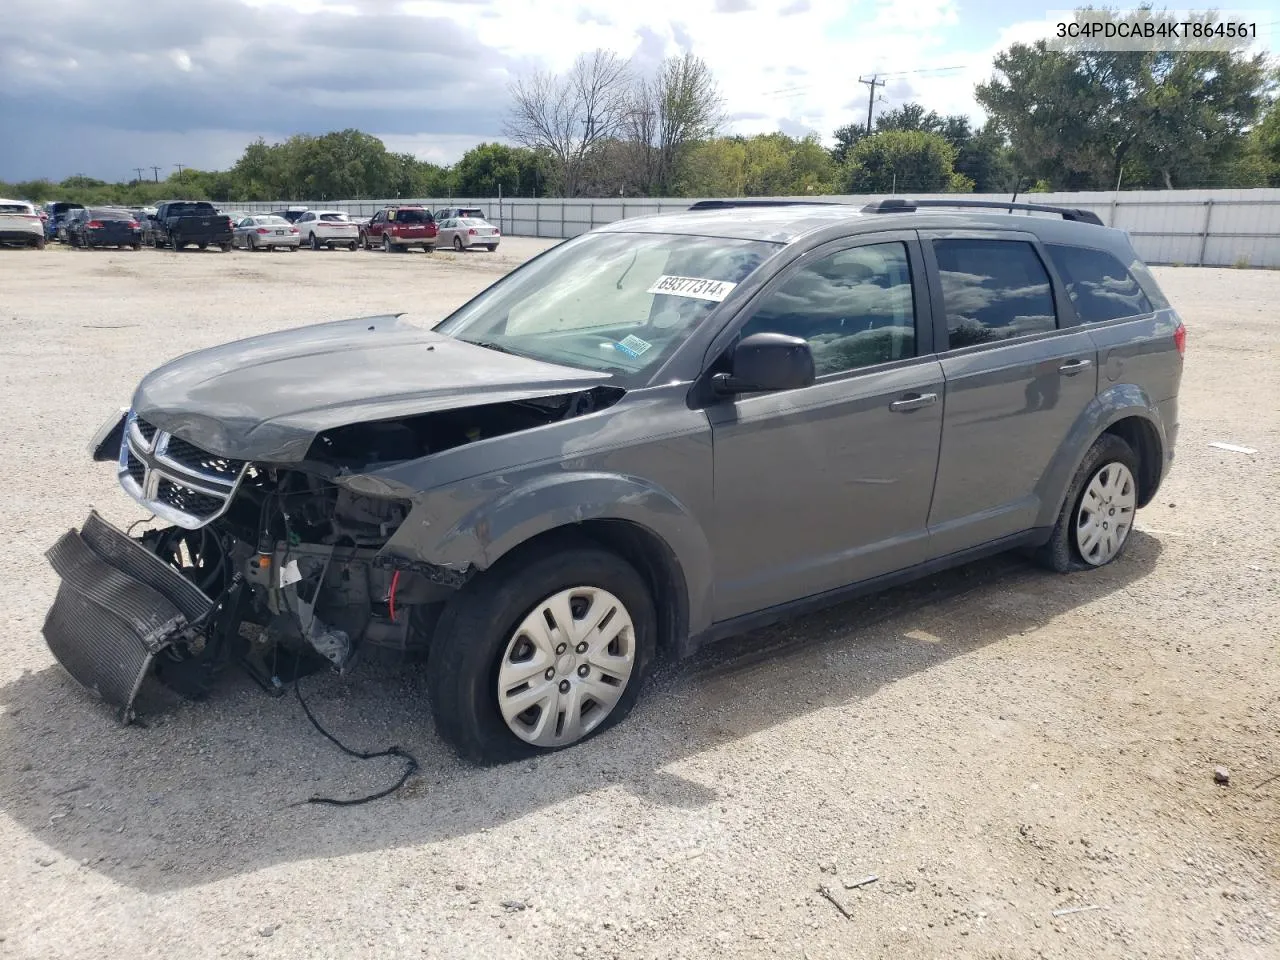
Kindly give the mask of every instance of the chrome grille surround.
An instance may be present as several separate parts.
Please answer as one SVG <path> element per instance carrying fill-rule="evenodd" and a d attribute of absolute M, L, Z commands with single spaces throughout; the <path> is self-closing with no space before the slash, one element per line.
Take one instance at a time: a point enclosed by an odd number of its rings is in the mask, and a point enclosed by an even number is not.
<path fill-rule="evenodd" d="M 247 462 L 229 459 L 206 453 L 193 445 L 140 420 L 134 411 L 129 412 L 125 425 L 117 470 L 118 480 L 126 492 L 156 517 L 186 529 L 199 529 L 226 512 L 249 466 Z M 201 511 L 195 514 L 187 507 L 199 504 Z M 174 440 L 174 452 L 170 451 L 170 441 Z"/>

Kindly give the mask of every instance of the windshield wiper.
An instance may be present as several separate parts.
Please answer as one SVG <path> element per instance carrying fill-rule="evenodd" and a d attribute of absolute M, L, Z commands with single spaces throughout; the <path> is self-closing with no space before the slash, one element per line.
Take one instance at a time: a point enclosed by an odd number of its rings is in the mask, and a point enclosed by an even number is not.
<path fill-rule="evenodd" d="M 513 351 L 506 347 L 491 341 L 479 341 L 465 340 L 465 342 L 495 351 L 513 355 L 518 355 Z"/>

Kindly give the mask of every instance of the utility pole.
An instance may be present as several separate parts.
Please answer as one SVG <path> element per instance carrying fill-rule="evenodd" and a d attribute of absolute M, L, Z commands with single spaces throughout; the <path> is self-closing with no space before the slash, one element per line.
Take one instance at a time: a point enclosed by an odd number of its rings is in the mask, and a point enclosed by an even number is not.
<path fill-rule="evenodd" d="M 158 183 L 158 173 L 160 168 L 158 165 L 154 165 L 150 168 L 153 170 L 154 182 Z"/>
<path fill-rule="evenodd" d="M 177 169 L 180 176 L 184 169 L 184 165 L 180 163 L 174 165 Z"/>
<path fill-rule="evenodd" d="M 859 77 L 858 82 L 868 85 L 869 89 L 869 98 L 867 127 L 866 131 L 868 136 L 872 134 L 873 109 L 876 98 L 876 90 L 877 86 L 882 87 L 886 85 L 886 81 L 882 81 L 878 79 L 878 74 L 874 74 L 870 80 Z"/>
<path fill-rule="evenodd" d="M 143 176 L 144 168 L 138 167 L 140 168 L 133 168 L 137 174 L 137 178 L 138 182 L 142 182 Z"/>

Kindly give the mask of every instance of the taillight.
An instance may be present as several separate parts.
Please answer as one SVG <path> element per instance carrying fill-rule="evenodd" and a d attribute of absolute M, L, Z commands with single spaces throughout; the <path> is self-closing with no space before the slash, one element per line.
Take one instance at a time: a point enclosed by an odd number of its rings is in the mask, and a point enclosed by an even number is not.
<path fill-rule="evenodd" d="M 1180 320 L 1174 334 L 1174 343 L 1180 355 L 1184 356 L 1186 347 L 1186 327 Z"/>
<path fill-rule="evenodd" d="M 96 220 L 92 220 L 87 223 L 87 227 L 91 229 L 101 229 L 103 226 L 103 222 Z"/>
<path fill-rule="evenodd" d="M 260 235 L 265 235 L 269 233 L 269 229 L 260 227 L 256 229 L 256 233 Z"/>
<path fill-rule="evenodd" d="M 290 233 L 293 234 L 299 234 L 299 229 L 295 227 L 290 229 Z"/>
<path fill-rule="evenodd" d="M 139 229 L 139 224 L 136 220 L 131 220 L 127 222 L 128 229 Z"/>
<path fill-rule="evenodd" d="M 500 231 L 498 228 L 494 228 L 493 231 L 493 235 L 498 236 L 496 235 L 500 235 Z"/>
<path fill-rule="evenodd" d="M 468 229 L 468 234 L 472 236 L 476 235 L 476 231 L 473 227 Z"/>

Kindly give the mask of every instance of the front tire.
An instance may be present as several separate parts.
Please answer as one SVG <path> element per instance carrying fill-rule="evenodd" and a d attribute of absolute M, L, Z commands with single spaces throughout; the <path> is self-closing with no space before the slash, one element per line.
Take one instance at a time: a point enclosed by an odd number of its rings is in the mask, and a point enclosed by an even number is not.
<path fill-rule="evenodd" d="M 1103 434 L 1088 450 L 1071 483 L 1049 541 L 1034 555 L 1041 564 L 1057 572 L 1064 573 L 1101 567 L 1120 557 L 1132 531 L 1138 496 L 1139 457 L 1126 441 L 1112 434 Z"/>
<path fill-rule="evenodd" d="M 463 758 L 487 765 L 560 749 L 600 733 L 624 719 L 636 703 L 656 648 L 657 621 L 652 597 L 642 576 L 619 556 L 595 546 L 570 544 L 554 550 L 534 548 L 511 554 L 467 584 L 445 608 L 432 638 L 427 678 L 431 706 L 440 735 Z"/>

